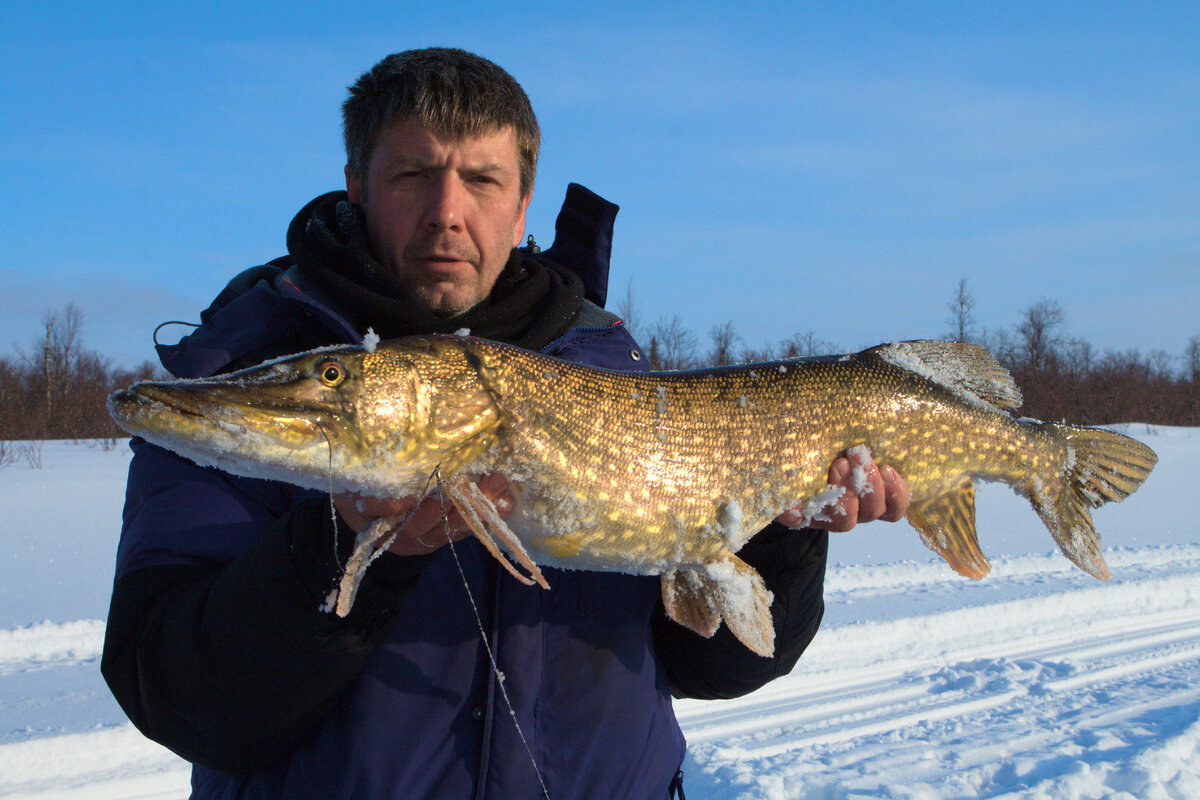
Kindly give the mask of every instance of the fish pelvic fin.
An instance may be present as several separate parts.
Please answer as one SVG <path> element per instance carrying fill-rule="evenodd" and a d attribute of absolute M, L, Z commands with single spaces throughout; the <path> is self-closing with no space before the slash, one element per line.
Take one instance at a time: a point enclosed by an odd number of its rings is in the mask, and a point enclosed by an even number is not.
<path fill-rule="evenodd" d="M 707 638 L 713 636 L 723 619 L 735 637 L 754 653 L 764 657 L 772 657 L 774 653 L 774 628 L 770 608 L 773 596 L 755 569 L 732 553 L 727 553 L 716 560 L 700 567 L 675 569 L 662 575 L 662 598 L 669 618 Z"/>
<path fill-rule="evenodd" d="M 706 638 L 711 638 L 720 626 L 721 615 L 711 594 L 705 590 L 705 582 L 701 573 L 693 569 L 674 569 L 663 574 L 661 578 L 662 597 L 667 615 L 672 620 Z"/>
<path fill-rule="evenodd" d="M 550 588 L 537 565 L 498 512 L 493 502 L 483 494 L 476 483 L 464 475 L 457 475 L 450 479 L 440 480 L 440 488 L 452 502 L 471 530 L 492 556 L 496 558 L 506 570 L 522 583 L 532 585 L 536 584 L 546 589 Z M 515 560 L 529 572 L 529 576 L 522 574 L 497 546 L 496 537 L 500 540 Z"/>
<path fill-rule="evenodd" d="M 1090 510 L 1109 502 L 1119 502 L 1137 489 L 1146 479 L 1157 462 L 1157 456 L 1151 448 L 1129 437 L 1108 430 L 1051 423 L 1042 425 L 1052 436 L 1065 438 L 1070 456 L 1060 476 L 1051 484 L 1034 481 L 1023 490 L 1064 554 L 1075 564 L 1098 579 L 1107 580 L 1112 575 L 1100 551 L 1100 538 L 1091 519 Z"/>
<path fill-rule="evenodd" d="M 990 564 L 979 546 L 975 522 L 975 494 L 973 484 L 969 476 L 949 491 L 929 499 L 911 502 L 906 517 L 920 534 L 923 541 L 929 548 L 940 555 L 957 573 L 973 579 L 980 579 L 990 571 Z"/>

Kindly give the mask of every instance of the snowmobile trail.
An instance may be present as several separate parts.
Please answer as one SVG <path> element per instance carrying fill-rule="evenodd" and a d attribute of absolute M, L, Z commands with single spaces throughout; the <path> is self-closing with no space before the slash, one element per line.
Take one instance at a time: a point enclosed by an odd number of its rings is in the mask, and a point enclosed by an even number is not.
<path fill-rule="evenodd" d="M 1200 610 L 1200 534 L 1193 511 L 1194 477 L 1200 469 L 1200 429 L 1134 426 L 1126 431 L 1147 438 L 1162 459 L 1156 478 L 1127 502 L 1101 512 L 1109 547 L 1103 551 L 1115 577 L 1105 585 L 1091 580 L 1049 547 L 1022 499 L 993 484 L 980 485 L 980 527 L 1003 532 L 1011 547 L 983 582 L 960 581 L 907 536 L 883 525 L 832 538 L 823 628 L 792 674 L 745 698 L 718 702 L 681 701 L 675 705 L 690 746 L 684 767 L 688 799 L 767 798 L 954 800 L 973 798 L 1084 800 L 1194 799 L 1200 796 Z M 99 661 L 111 575 L 103 568 L 116 548 L 128 454 L 67 442 L 49 442 L 43 470 L 9 468 L 3 472 L 9 524 L 0 528 L 5 557 L 22 568 L 6 571 L 0 593 L 0 721 L 0 797 L 50 800 L 135 797 L 180 800 L 188 796 L 189 766 L 140 735 L 127 721 L 99 676 Z M 95 510 L 95 525 L 78 525 L 80 507 Z M 65 486 L 75 502 L 60 502 Z"/>
<path fill-rule="evenodd" d="M 692 769 L 704 773 L 706 797 L 853 797 L 858 790 L 879 797 L 1021 797 L 1064 796 L 1106 797 L 1119 790 L 1139 797 L 1148 785 L 1168 786 L 1164 797 L 1196 796 L 1192 782 L 1200 758 L 1200 583 L 1196 547 L 1145 550 L 1140 558 L 1126 553 L 1116 582 L 1099 595 L 1071 577 L 1030 579 L 1031 571 L 998 565 L 994 602 L 914 617 L 896 610 L 895 595 L 927 595 L 927 605 L 950 607 L 955 590 L 934 590 L 916 577 L 842 592 L 831 615 L 836 619 L 852 608 L 861 620 L 835 622 L 823 631 L 796 672 L 752 696 L 719 704 L 679 703 L 678 714 L 690 742 Z M 924 779 L 937 786 L 936 795 L 921 794 Z M 1151 765 L 1130 772 L 1129 761 Z"/>

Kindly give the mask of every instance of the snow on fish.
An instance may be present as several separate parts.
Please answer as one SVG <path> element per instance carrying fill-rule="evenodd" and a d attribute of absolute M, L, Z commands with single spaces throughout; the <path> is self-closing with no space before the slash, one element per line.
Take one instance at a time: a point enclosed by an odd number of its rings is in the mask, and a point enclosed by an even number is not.
<path fill-rule="evenodd" d="M 744 543 L 785 509 L 806 505 L 813 514 L 831 497 L 825 476 L 830 462 L 859 447 L 905 476 L 913 497 L 907 516 L 926 544 L 963 575 L 979 579 L 990 569 L 976 536 L 973 479 L 1003 481 L 1028 499 L 1067 558 L 1097 578 L 1109 578 L 1089 509 L 1127 497 L 1147 478 L 1157 459 L 1142 443 L 1107 430 L 1014 418 L 1022 396 L 1009 375 L 986 350 L 970 344 L 929 341 L 898 342 L 842 357 L 661 373 L 613 371 L 584 366 L 466 335 L 412 337 L 316 350 L 210 379 L 143 382 L 109 396 L 109 411 L 122 428 L 195 461 L 241 475 L 280 480 L 310 488 L 394 498 L 423 494 L 433 483 L 460 511 L 478 538 L 520 580 L 547 586 L 538 565 L 661 576 L 664 604 L 670 618 L 708 637 L 724 622 L 749 649 L 767 657 L 774 651 L 769 592 L 758 573 L 736 555 Z M 332 606 L 347 614 L 365 564 L 385 547 L 382 523 L 364 532 Z M 509 478 L 518 503 L 505 521 L 471 478 L 495 471 Z"/>

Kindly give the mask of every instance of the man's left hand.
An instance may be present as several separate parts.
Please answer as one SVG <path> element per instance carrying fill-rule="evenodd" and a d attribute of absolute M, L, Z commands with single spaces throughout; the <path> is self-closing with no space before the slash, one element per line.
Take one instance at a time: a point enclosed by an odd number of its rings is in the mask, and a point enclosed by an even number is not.
<path fill-rule="evenodd" d="M 911 497 L 905 480 L 890 466 L 878 467 L 870 456 L 863 451 L 837 458 L 830 467 L 828 475 L 829 485 L 843 488 L 845 493 L 811 517 L 806 517 L 804 506 L 799 506 L 789 509 L 775 519 L 788 528 L 811 527 L 836 532 L 850 531 L 857 524 L 879 519 L 895 522 L 905 517 Z"/>

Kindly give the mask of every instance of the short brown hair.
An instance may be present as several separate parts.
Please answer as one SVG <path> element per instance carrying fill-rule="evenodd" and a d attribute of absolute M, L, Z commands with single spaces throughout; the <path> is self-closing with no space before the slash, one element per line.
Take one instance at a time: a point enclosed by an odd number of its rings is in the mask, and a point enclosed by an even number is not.
<path fill-rule="evenodd" d="M 366 185 L 366 172 L 378 132 L 387 125 L 410 118 L 418 120 L 441 135 L 456 138 L 486 134 L 512 126 L 516 136 L 520 170 L 520 186 L 522 197 L 532 191 L 540 143 L 540 130 L 529 100 L 521 86 L 503 69 L 487 59 L 459 49 L 429 48 L 388 55 L 356 81 L 343 105 L 343 131 L 349 169 Z"/>

